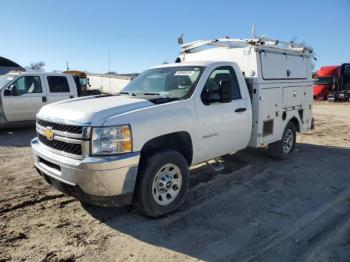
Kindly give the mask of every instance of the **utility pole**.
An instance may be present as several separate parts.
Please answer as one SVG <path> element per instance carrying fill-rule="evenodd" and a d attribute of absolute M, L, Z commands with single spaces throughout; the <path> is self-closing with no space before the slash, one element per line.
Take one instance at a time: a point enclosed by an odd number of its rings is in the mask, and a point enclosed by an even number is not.
<path fill-rule="evenodd" d="M 110 50 L 108 47 L 108 69 L 109 83 L 109 87 L 110 93 L 112 93 L 111 88 L 111 76 L 110 61 Z"/>

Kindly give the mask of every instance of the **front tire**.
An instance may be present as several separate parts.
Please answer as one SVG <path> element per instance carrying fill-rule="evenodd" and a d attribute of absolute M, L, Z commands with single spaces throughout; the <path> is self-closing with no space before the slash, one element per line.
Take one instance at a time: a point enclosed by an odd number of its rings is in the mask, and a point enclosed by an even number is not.
<path fill-rule="evenodd" d="M 144 215 L 155 218 L 169 213 L 177 209 L 183 203 L 189 184 L 189 172 L 188 165 L 182 154 L 174 150 L 160 150 L 147 157 L 142 161 L 138 175 L 138 179 L 135 193 L 134 204 Z"/>
<path fill-rule="evenodd" d="M 277 141 L 268 145 L 268 152 L 270 156 L 276 159 L 286 159 L 294 152 L 296 143 L 296 127 L 294 123 L 290 122 L 289 122 L 286 127 L 283 134 L 282 139 L 282 140 Z"/>

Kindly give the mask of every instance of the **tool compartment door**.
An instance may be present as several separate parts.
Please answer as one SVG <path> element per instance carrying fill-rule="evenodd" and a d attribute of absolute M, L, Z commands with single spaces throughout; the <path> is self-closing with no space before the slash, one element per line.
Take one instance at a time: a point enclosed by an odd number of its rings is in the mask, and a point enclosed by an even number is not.
<path fill-rule="evenodd" d="M 303 86 L 304 94 L 303 114 L 303 121 L 301 131 L 306 131 L 306 130 L 311 128 L 312 118 L 312 114 L 313 94 L 313 87 L 311 83 L 306 83 L 304 87 Z"/>
<path fill-rule="evenodd" d="M 287 110 L 292 110 L 301 109 L 304 101 L 304 90 L 303 86 L 285 86 L 283 89 L 283 109 L 289 111 Z"/>
<path fill-rule="evenodd" d="M 260 128 L 260 132 L 262 139 L 262 143 L 266 144 L 273 140 L 277 140 L 275 139 L 280 137 L 279 136 L 278 122 L 281 117 L 281 112 L 282 102 L 281 104 L 282 91 L 281 87 L 277 85 L 272 86 L 261 90 L 261 110 L 260 121 L 261 125 Z"/>
<path fill-rule="evenodd" d="M 261 64 L 261 68 L 262 76 L 264 80 L 271 80 L 282 79 L 287 78 L 287 56 L 283 54 L 263 51 L 264 52 L 260 52 Z"/>
<path fill-rule="evenodd" d="M 307 79 L 308 73 L 308 63 L 305 57 L 298 55 L 294 54 L 278 53 L 266 51 L 260 52 L 261 67 L 261 71 L 263 80 L 298 80 Z"/>

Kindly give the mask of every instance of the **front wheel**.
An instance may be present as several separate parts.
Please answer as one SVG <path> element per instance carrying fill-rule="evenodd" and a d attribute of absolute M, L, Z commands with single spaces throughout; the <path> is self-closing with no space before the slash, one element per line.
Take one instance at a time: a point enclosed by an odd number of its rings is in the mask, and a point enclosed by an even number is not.
<path fill-rule="evenodd" d="M 161 150 L 154 153 L 146 158 L 141 164 L 136 187 L 134 203 L 137 208 L 145 215 L 151 217 L 158 217 L 174 211 L 182 204 L 189 184 L 189 176 L 188 165 L 182 154 L 174 150 Z"/>
<path fill-rule="evenodd" d="M 289 157 L 294 151 L 296 143 L 296 128 L 294 123 L 290 122 L 289 122 L 286 127 L 283 134 L 282 139 L 282 140 L 272 143 L 268 145 L 268 151 L 271 157 L 278 159 L 285 159 Z"/>

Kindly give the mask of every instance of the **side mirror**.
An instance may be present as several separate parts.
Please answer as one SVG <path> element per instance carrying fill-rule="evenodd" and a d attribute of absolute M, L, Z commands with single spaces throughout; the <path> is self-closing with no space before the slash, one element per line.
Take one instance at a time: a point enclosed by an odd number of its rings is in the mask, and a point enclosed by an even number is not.
<path fill-rule="evenodd" d="M 210 105 L 211 102 L 213 102 L 211 98 L 212 92 L 208 89 L 204 89 L 202 93 L 201 94 L 202 103 L 203 101 L 204 105 L 208 105 L 206 106 Z"/>
<path fill-rule="evenodd" d="M 14 84 L 11 84 L 10 86 L 5 89 L 4 94 L 6 96 L 18 96 L 19 94 L 17 88 Z"/>
<path fill-rule="evenodd" d="M 231 102 L 233 97 L 232 90 L 231 82 L 228 80 L 221 80 L 219 84 L 219 88 L 220 102 L 223 103 L 229 103 Z"/>
<path fill-rule="evenodd" d="M 4 96 L 11 96 L 11 90 L 9 88 L 5 88 L 4 92 Z"/>

